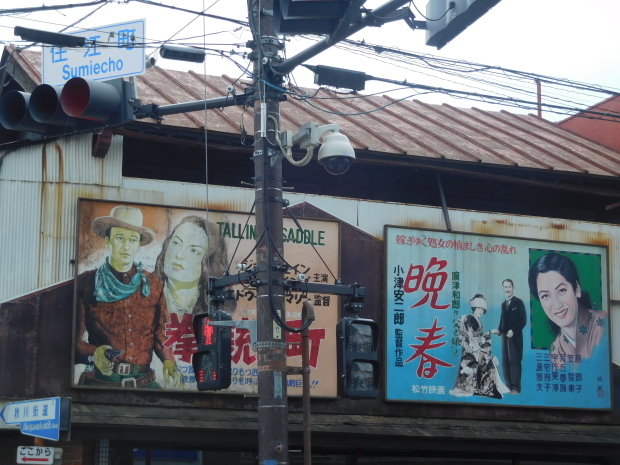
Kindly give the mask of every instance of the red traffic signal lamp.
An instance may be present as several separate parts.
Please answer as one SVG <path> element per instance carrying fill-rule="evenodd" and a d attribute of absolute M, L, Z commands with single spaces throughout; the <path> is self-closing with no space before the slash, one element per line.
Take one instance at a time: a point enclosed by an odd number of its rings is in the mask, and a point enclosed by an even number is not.
<path fill-rule="evenodd" d="M 195 337 L 198 347 L 192 358 L 198 391 L 227 389 L 231 383 L 231 328 L 226 326 L 216 326 L 209 324 L 213 321 L 229 321 L 233 318 L 227 313 L 220 309 L 211 314 L 206 313 L 195 315 L 193 321 Z"/>
<path fill-rule="evenodd" d="M 38 85 L 31 94 L 17 91 L 10 91 L 0 99 L 0 124 L 8 129 L 39 134 L 43 137 L 59 135 L 110 126 L 116 126 L 132 120 L 134 109 L 128 100 L 134 96 L 134 84 L 119 78 L 105 82 L 88 80 L 80 77 L 76 77 L 69 80 L 61 89 L 47 84 Z"/>
<path fill-rule="evenodd" d="M 378 361 L 377 348 L 379 327 L 373 320 L 354 317 L 344 317 L 338 324 L 337 330 L 339 355 L 338 360 L 340 387 L 343 397 L 355 399 L 370 398 L 377 398 L 379 381 L 380 365 Z"/>

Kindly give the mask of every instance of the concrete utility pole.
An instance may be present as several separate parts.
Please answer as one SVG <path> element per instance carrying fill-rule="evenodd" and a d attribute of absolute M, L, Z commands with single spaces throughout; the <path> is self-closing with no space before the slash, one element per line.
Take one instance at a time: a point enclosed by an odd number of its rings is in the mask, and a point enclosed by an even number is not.
<path fill-rule="evenodd" d="M 280 84 L 276 74 L 268 71 L 273 58 L 278 56 L 280 45 L 275 32 L 273 12 L 273 0 L 248 0 L 248 17 L 254 33 L 253 59 L 254 87 L 254 146 L 256 217 L 257 236 L 256 265 L 260 270 L 257 305 L 258 342 L 257 347 L 259 400 L 258 409 L 259 441 L 259 463 L 268 465 L 285 464 L 289 462 L 287 381 L 286 374 L 287 369 L 285 331 L 274 322 L 271 312 L 278 311 L 284 320 L 284 286 L 272 283 L 274 279 L 280 281 L 284 278 L 282 271 L 273 270 L 273 266 L 282 264 L 275 249 L 283 256 L 283 229 L 282 162 L 271 165 L 269 151 L 274 149 L 275 137 L 276 125 L 271 117 L 279 124 L 279 101 L 273 98 L 276 91 L 265 83 Z"/>

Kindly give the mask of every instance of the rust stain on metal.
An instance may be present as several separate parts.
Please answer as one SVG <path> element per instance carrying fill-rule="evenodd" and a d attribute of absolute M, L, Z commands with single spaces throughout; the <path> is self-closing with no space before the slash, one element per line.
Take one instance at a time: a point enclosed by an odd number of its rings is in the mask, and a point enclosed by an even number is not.
<path fill-rule="evenodd" d="M 586 239 L 587 243 L 595 245 L 606 246 L 612 246 L 612 238 L 607 234 L 602 233 L 598 232 L 592 235 L 588 235 Z"/>
<path fill-rule="evenodd" d="M 568 227 L 566 224 L 560 223 L 551 223 L 551 228 L 561 230 L 568 229 Z"/>
<path fill-rule="evenodd" d="M 493 224 L 491 224 L 486 221 L 482 221 L 480 222 L 473 222 L 472 227 L 472 232 L 485 235 L 489 235 L 498 234 L 498 227 Z"/>
<path fill-rule="evenodd" d="M 46 182 L 47 180 L 47 144 L 43 144 L 42 147 L 42 182 Z"/>
<path fill-rule="evenodd" d="M 494 217 L 493 221 L 494 223 L 499 224 L 508 225 L 512 225 L 512 223 L 507 219 L 495 219 Z"/>
<path fill-rule="evenodd" d="M 487 145 L 476 138 L 471 137 L 462 131 L 457 131 L 450 125 L 440 124 L 440 126 L 449 131 L 473 145 L 506 162 L 513 165 L 519 165 L 513 159 L 509 158 L 494 150 Z M 449 119 L 466 129 L 470 129 L 474 131 L 478 131 L 472 126 L 470 126 L 455 118 L 439 110 L 437 106 L 426 104 L 420 101 L 414 101 L 414 103 L 438 115 L 442 118 Z M 433 118 L 426 117 L 428 120 L 437 123 Z"/>
<path fill-rule="evenodd" d="M 604 165 L 589 157 L 584 156 L 579 153 L 570 147 L 568 147 L 553 140 L 548 137 L 540 135 L 531 131 L 525 130 L 522 126 L 522 129 L 529 134 L 535 135 L 542 140 L 558 148 L 567 152 L 585 162 L 591 164 L 604 171 L 616 176 L 620 175 L 618 171 Z M 516 119 L 539 129 L 540 127 L 534 124 L 530 123 L 528 118 L 521 118 L 520 116 L 514 115 L 502 109 L 500 113 L 508 115 L 511 119 Z"/>
<path fill-rule="evenodd" d="M 413 228 L 426 229 L 432 229 L 436 225 L 432 225 L 425 221 L 415 220 L 412 220 L 404 222 L 404 226 Z"/>
<path fill-rule="evenodd" d="M 485 132 L 486 136 L 491 138 L 497 142 L 503 145 L 507 148 L 519 154 L 530 161 L 547 169 L 552 169 L 551 165 L 542 162 L 536 157 L 520 149 L 515 145 L 507 142 L 503 137 L 497 137 L 492 135 L 491 132 Z M 442 105 L 464 117 L 491 128 L 491 129 L 507 136 L 511 136 L 511 133 L 495 125 L 490 124 L 484 120 L 451 105 L 445 103 Z"/>
<path fill-rule="evenodd" d="M 45 211 L 44 202 L 47 196 L 46 194 L 47 186 L 47 144 L 42 144 L 42 156 L 41 160 L 42 166 L 42 175 L 40 205 L 40 209 L 39 216 L 40 220 L 39 227 L 39 233 L 42 239 L 43 238 L 45 221 L 44 215 Z M 44 247 L 38 247 L 38 263 L 41 264 L 44 256 Z M 39 272 L 37 276 L 37 287 L 42 287 L 42 273 Z"/>
<path fill-rule="evenodd" d="M 512 137 L 526 145 L 545 154 L 551 158 L 565 164 L 582 173 L 588 173 L 588 170 L 571 160 L 547 149 L 540 145 L 540 141 L 546 141 L 546 138 L 538 134 L 524 128 L 523 125 L 514 123 L 504 118 L 499 117 L 491 113 L 474 107 L 472 109 L 492 119 L 521 132 L 526 134 L 528 138 L 517 136 L 514 132 L 510 133 Z"/>
<path fill-rule="evenodd" d="M 450 126 L 437 121 L 418 111 L 405 104 L 403 101 L 398 101 L 386 96 L 387 99 L 394 102 L 394 106 L 403 109 L 416 117 L 417 121 L 423 121 L 427 123 L 424 127 L 424 131 L 433 135 L 436 139 L 440 140 L 454 150 L 471 159 L 477 162 L 482 162 L 483 160 L 475 154 L 469 152 L 447 138 L 435 132 L 435 127 L 439 127 L 448 132 L 460 137 L 460 133 Z M 427 128 L 427 126 L 433 127 L 433 129 Z"/>
<path fill-rule="evenodd" d="M 58 163 L 59 177 L 58 181 L 62 183 L 64 182 L 64 156 L 62 148 L 57 142 L 55 146 L 58 157 Z"/>
<path fill-rule="evenodd" d="M 62 148 L 57 142 L 55 145 L 58 158 L 58 178 L 56 202 L 56 212 L 62 212 L 64 203 L 64 157 Z M 62 237 L 62 215 L 55 214 L 53 219 L 55 228 L 55 237 L 59 239 Z M 60 247 L 54 247 L 55 251 L 55 259 L 57 263 L 59 260 Z"/>

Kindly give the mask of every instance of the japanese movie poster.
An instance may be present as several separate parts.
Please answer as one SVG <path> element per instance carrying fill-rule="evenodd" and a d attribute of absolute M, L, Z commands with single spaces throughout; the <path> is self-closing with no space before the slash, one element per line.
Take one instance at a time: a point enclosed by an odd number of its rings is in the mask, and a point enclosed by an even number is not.
<path fill-rule="evenodd" d="M 74 384 L 78 386 L 196 391 L 196 381 L 190 361 L 197 347 L 192 324 L 193 315 L 207 311 L 204 284 L 210 276 L 221 277 L 228 269 L 232 275 L 238 272 L 236 265 L 245 259 L 248 264 L 255 263 L 256 226 L 253 215 L 134 204 L 81 199 L 79 203 L 79 215 L 75 294 Z M 309 298 L 315 305 L 316 319 L 309 331 L 310 346 L 311 392 L 314 396 L 335 397 L 337 393 L 335 327 L 338 317 L 338 301 L 336 296 L 296 292 L 285 295 L 286 322 L 292 326 L 300 326 L 302 302 Z M 284 258 L 311 282 L 332 283 L 339 274 L 339 224 L 335 222 L 300 219 L 303 231 L 289 218 L 284 218 Z M 227 392 L 239 394 L 256 394 L 258 377 L 256 354 L 252 349 L 249 329 L 233 328 L 232 333 L 232 380 Z M 235 299 L 226 302 L 222 308 L 236 320 L 256 320 L 256 288 L 239 284 L 231 287 Z M 288 366 L 301 366 L 301 338 L 299 334 L 286 333 Z M 302 395 L 301 375 L 287 376 L 288 395 Z M 296 279 L 297 272 L 290 270 L 286 278 Z M 313 247 L 322 255 L 325 265 Z"/>
<path fill-rule="evenodd" d="M 386 226 L 385 233 L 387 261 L 386 276 L 386 400 L 594 409 L 611 409 L 610 326 L 608 302 L 608 260 L 606 247 L 438 231 L 420 230 Z"/>

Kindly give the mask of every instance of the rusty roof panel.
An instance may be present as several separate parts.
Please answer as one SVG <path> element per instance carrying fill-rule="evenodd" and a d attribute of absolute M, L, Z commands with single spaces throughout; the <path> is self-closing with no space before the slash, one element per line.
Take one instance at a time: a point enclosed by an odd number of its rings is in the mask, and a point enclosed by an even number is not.
<path fill-rule="evenodd" d="M 571 150 L 575 150 L 581 154 L 589 157 L 593 153 L 601 157 L 600 159 L 596 158 L 596 161 L 602 164 L 606 167 L 615 171 L 620 167 L 620 154 L 612 148 L 605 145 L 599 144 L 589 139 L 581 137 L 570 130 L 566 130 L 558 125 L 537 117 L 528 117 L 526 121 L 529 125 L 537 126 L 548 132 L 548 137 L 558 141 Z"/>
<path fill-rule="evenodd" d="M 535 133 L 524 131 L 521 125 L 509 120 L 499 112 L 484 111 L 474 107 L 470 111 L 488 124 L 490 128 L 490 132 L 510 142 L 521 150 L 527 153 L 534 159 L 539 161 L 551 169 L 565 171 L 586 173 L 586 170 L 556 155 L 553 150 L 549 150 L 537 140 Z"/>
<path fill-rule="evenodd" d="M 490 144 L 490 148 L 505 156 L 520 166 L 535 168 L 552 169 L 552 166 L 546 164 L 521 147 L 515 141 L 508 137 L 509 133 L 499 131 L 494 124 L 482 118 L 472 110 L 457 108 L 445 103 L 443 105 L 435 107 L 436 111 L 443 111 L 444 114 L 449 115 L 450 119 L 455 120 L 477 132 L 483 134 L 494 143 Z"/>
<path fill-rule="evenodd" d="M 300 125 L 312 121 L 322 124 L 337 123 L 356 149 L 368 149 L 378 156 L 382 153 L 479 163 L 616 177 L 620 175 L 620 153 L 532 115 L 518 115 L 503 111 L 456 108 L 450 105 L 433 105 L 415 101 L 398 101 L 386 96 L 381 97 L 354 95 L 343 97 L 324 89 L 298 89 L 300 94 L 306 92 L 309 98 L 301 98 L 291 95 L 281 106 L 281 130 L 297 130 Z M 137 79 L 139 96 L 143 103 L 166 105 L 196 100 L 226 96 L 228 85 L 234 85 L 240 94 L 250 82 L 223 76 L 203 76 L 197 73 L 176 71 L 153 67 Z M 242 122 L 248 134 L 253 134 L 253 112 L 251 108 L 229 107 L 207 111 L 207 126 L 208 130 L 240 136 Z M 19 53 L 13 53 L 13 58 L 34 83 L 40 82 L 41 55 L 37 52 L 26 50 Z M 164 121 L 166 125 L 203 129 L 205 122 L 204 111 L 166 116 Z M 15 51 L 15 46 L 5 46 L 5 55 Z"/>

